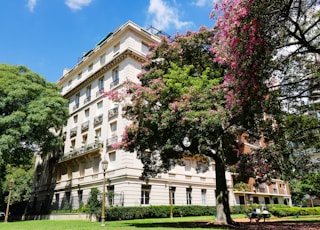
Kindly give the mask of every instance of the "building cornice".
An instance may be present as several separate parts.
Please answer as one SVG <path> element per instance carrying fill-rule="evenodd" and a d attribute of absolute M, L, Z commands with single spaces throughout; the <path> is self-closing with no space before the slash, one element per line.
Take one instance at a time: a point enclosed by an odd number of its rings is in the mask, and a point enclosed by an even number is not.
<path fill-rule="evenodd" d="M 147 60 L 145 56 L 142 54 L 138 53 L 134 50 L 130 48 L 126 49 L 126 50 L 119 54 L 106 64 L 91 75 L 84 81 L 80 83 L 69 91 L 64 94 L 63 96 L 68 99 L 87 85 L 99 78 L 108 71 L 116 66 L 122 61 L 128 57 L 132 58 L 137 61 L 141 63 L 145 62 Z"/>

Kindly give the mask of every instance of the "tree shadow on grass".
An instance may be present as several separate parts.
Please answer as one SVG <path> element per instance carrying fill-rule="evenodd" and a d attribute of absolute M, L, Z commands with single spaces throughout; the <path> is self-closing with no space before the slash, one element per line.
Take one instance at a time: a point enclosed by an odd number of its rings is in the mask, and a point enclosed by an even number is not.
<path fill-rule="evenodd" d="M 292 221 L 278 221 L 272 222 L 270 221 L 266 222 L 252 223 L 248 222 L 244 222 L 236 223 L 239 225 L 233 226 L 218 225 L 211 222 L 180 222 L 172 223 L 174 222 L 168 223 L 136 223 L 130 225 L 139 228 L 156 228 L 160 227 L 175 228 L 198 228 L 221 229 L 230 229 L 253 230 L 276 230 L 280 229 L 291 230 L 320 230 L 320 220 L 318 221 L 298 221 L 300 222 Z"/>

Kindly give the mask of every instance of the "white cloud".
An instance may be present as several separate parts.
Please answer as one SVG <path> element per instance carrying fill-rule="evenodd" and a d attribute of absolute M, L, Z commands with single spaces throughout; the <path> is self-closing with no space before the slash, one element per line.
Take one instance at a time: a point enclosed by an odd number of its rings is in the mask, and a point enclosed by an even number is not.
<path fill-rule="evenodd" d="M 195 0 L 197 1 L 193 1 L 192 4 L 193 5 L 197 6 L 198 7 L 212 7 L 217 0 Z"/>
<path fill-rule="evenodd" d="M 173 6 L 168 5 L 168 3 L 163 0 L 150 0 L 148 11 L 149 17 L 150 15 L 152 19 L 151 21 L 153 26 L 158 29 L 161 30 L 165 30 L 172 26 L 173 24 L 176 29 L 180 29 L 187 26 L 192 25 L 192 22 L 184 21 L 180 21 L 178 13 L 178 9 L 173 7 Z"/>
<path fill-rule="evenodd" d="M 76 10 L 80 10 L 84 7 L 89 5 L 92 1 L 93 0 L 66 0 L 65 3 L 69 8 L 76 11 Z"/>
<path fill-rule="evenodd" d="M 207 0 L 198 0 L 194 2 L 191 4 L 198 6 L 198 7 L 202 7 L 206 5 Z"/>
<path fill-rule="evenodd" d="M 37 0 L 28 0 L 27 5 L 28 9 L 32 12 L 34 11 L 35 6 L 37 2 Z"/>

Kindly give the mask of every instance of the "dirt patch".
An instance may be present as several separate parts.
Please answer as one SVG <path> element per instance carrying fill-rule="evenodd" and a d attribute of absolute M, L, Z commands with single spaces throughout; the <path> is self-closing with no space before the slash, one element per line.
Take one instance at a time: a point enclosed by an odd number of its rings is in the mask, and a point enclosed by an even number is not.
<path fill-rule="evenodd" d="M 236 225 L 234 226 L 224 226 L 218 225 L 213 222 L 207 222 L 179 223 L 179 227 L 190 228 L 198 228 L 221 229 L 229 229 L 252 230 L 280 230 L 284 229 L 285 230 L 320 230 L 320 219 L 319 222 L 306 222 L 300 221 L 302 222 L 288 221 L 280 221 L 276 220 L 274 221 L 270 220 L 266 220 L 266 222 L 254 222 L 250 223 L 250 221 L 246 218 L 242 219 L 236 219 Z"/>
<path fill-rule="evenodd" d="M 299 230 L 319 230 L 320 228 L 320 222 L 315 222 L 317 223 L 311 222 L 281 222 L 277 221 L 275 222 L 267 222 L 263 223 L 263 222 L 256 223 L 244 222 L 240 222 L 238 227 L 236 229 L 258 230 L 270 229 L 270 230 L 274 229 Z"/>

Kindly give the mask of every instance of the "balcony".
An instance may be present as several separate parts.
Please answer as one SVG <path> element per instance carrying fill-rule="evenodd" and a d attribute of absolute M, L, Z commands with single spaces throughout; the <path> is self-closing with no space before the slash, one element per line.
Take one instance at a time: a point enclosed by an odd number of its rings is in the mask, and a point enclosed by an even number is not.
<path fill-rule="evenodd" d="M 98 92 L 96 92 L 96 97 L 97 97 L 101 96 L 104 92 L 104 91 L 103 87 L 101 90 L 100 88 Z"/>
<path fill-rule="evenodd" d="M 83 132 L 88 131 L 89 127 L 89 121 L 87 121 L 81 124 L 81 132 Z"/>
<path fill-rule="evenodd" d="M 96 140 L 95 142 L 88 144 L 85 145 L 80 148 L 75 148 L 73 149 L 69 152 L 65 153 L 59 161 L 59 162 L 67 160 L 81 156 L 91 153 L 96 152 L 101 148 L 103 147 L 103 142 L 101 141 Z"/>
<path fill-rule="evenodd" d="M 118 136 L 114 136 L 112 137 L 107 139 L 106 143 L 107 147 L 109 147 L 113 144 L 117 143 L 118 141 Z"/>
<path fill-rule="evenodd" d="M 114 80 L 110 85 L 110 88 L 114 88 L 115 86 L 119 85 L 119 79 Z"/>
<path fill-rule="evenodd" d="M 95 127 L 102 124 L 103 120 L 103 114 L 100 115 L 95 117 L 94 120 L 94 127 Z"/>
<path fill-rule="evenodd" d="M 75 137 L 77 134 L 77 127 L 75 127 L 71 129 L 70 132 L 70 138 Z"/>
<path fill-rule="evenodd" d="M 114 108 L 108 110 L 108 119 L 110 119 L 114 117 L 118 116 L 118 107 L 114 107 Z"/>
<path fill-rule="evenodd" d="M 91 101 L 91 97 L 89 95 L 86 99 L 85 97 L 84 104 L 90 103 L 89 102 Z"/>
<path fill-rule="evenodd" d="M 79 108 L 79 103 L 78 103 L 74 105 L 73 110 L 74 111 Z"/>

